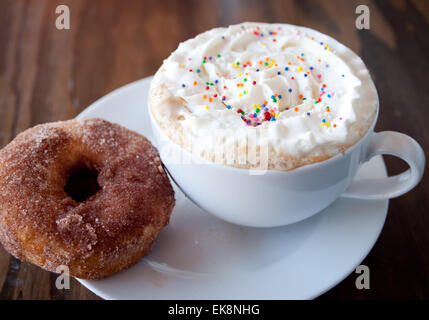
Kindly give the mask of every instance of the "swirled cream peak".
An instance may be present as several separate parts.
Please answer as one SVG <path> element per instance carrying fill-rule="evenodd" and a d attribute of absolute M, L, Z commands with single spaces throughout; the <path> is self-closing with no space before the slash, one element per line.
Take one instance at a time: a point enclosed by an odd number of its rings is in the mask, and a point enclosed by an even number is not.
<path fill-rule="evenodd" d="M 206 143 L 206 138 L 213 130 L 222 131 L 239 130 L 243 132 L 264 129 L 264 138 L 252 138 L 257 145 L 263 139 L 269 146 L 271 168 L 289 169 L 314 160 L 332 156 L 353 144 L 365 134 L 372 123 L 377 110 L 377 94 L 367 70 L 360 58 L 350 50 L 333 39 L 316 31 L 306 28 L 282 24 L 245 23 L 226 28 L 213 29 L 183 43 L 164 62 L 154 79 L 152 87 L 162 86 L 178 103 L 163 103 L 161 111 L 161 102 L 151 98 L 152 112 L 158 123 L 174 121 L 168 126 L 183 132 L 175 138 L 166 126 L 164 131 L 179 144 L 185 144 L 180 139 L 192 139 L 194 143 Z M 225 137 L 223 144 L 234 144 Z"/>

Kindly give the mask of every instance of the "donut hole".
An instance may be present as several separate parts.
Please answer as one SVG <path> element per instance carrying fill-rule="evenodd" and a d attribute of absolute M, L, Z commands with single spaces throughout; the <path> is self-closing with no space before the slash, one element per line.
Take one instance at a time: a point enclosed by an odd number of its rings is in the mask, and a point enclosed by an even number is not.
<path fill-rule="evenodd" d="M 89 163 L 82 161 L 74 166 L 69 170 L 68 175 L 64 189 L 65 193 L 76 202 L 84 202 L 92 196 L 96 194 L 101 188 L 98 183 L 98 177 L 99 173 L 94 166 Z"/>

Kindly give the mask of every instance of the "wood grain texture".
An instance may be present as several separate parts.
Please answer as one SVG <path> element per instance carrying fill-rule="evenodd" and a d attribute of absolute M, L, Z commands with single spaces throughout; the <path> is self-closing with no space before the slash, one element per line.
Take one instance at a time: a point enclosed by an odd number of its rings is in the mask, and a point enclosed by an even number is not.
<path fill-rule="evenodd" d="M 344 1 L 340 0 L 317 1 L 313 0 L 216 0 L 210 1 L 72 0 L 0 0 L 0 147 L 5 145 L 22 130 L 40 123 L 72 118 L 91 103 L 112 90 L 133 81 L 153 74 L 168 55 L 182 41 L 210 28 L 248 21 L 283 22 L 302 25 L 317 29 L 336 38 L 361 55 L 371 71 L 380 95 L 381 111 L 376 129 L 400 131 L 415 137 L 427 151 L 429 144 L 429 82 L 426 78 L 429 68 L 429 44 L 427 40 L 429 29 L 429 1 L 413 0 Z M 371 271 L 371 289 L 362 291 L 355 288 L 356 275 L 352 274 L 340 284 L 322 296 L 321 299 L 384 299 L 388 298 L 429 299 L 429 236 L 427 232 L 429 225 L 429 181 L 427 172 L 420 185 L 412 192 L 391 201 L 385 227 L 376 245 L 363 263 L 369 266 Z M 59 291 L 55 287 L 56 276 L 12 257 L 0 247 L 0 299 L 99 299 L 73 279 L 71 289 Z M 355 27 L 355 9 L 358 4 L 367 4 L 371 11 L 371 30 L 358 31 Z M 60 4 L 69 5 L 71 13 L 71 30 L 57 30 L 55 26 L 55 7 Z M 397 173 L 406 168 L 401 161 L 387 158 L 389 173 Z"/>

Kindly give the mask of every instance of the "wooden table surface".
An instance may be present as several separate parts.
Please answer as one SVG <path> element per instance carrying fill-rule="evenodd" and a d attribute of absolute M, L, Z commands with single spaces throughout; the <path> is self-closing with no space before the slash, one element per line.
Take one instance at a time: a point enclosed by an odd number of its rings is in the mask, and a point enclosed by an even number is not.
<path fill-rule="evenodd" d="M 73 118 L 91 103 L 114 89 L 133 81 L 153 74 L 168 55 L 182 41 L 210 28 L 248 21 L 283 22 L 302 25 L 317 29 L 336 38 L 360 54 L 371 71 L 380 95 L 381 109 L 376 130 L 396 130 L 412 136 L 427 150 L 429 146 L 429 61 L 429 1 L 415 0 L 344 1 L 276 0 L 209 1 L 67 0 L 58 1 L 0 0 L 0 147 L 4 146 L 20 132 L 39 123 Z M 358 290 L 355 286 L 356 273 L 352 275 L 320 298 L 325 299 L 384 299 L 389 298 L 420 299 L 429 298 L 429 180 L 427 172 L 421 183 L 411 192 L 390 202 L 386 224 L 375 246 L 363 263 L 370 268 L 371 290 Z M 73 279 L 70 290 L 59 291 L 55 287 L 56 276 L 39 268 L 12 258 L 0 245 L 0 299 L 99 299 Z M 55 26 L 55 7 L 60 4 L 68 4 L 71 14 L 71 30 L 57 30 Z M 355 9 L 361 3 L 370 7 L 370 30 L 357 30 L 355 26 Z M 398 173 L 407 167 L 400 161 L 387 158 L 389 174 Z"/>

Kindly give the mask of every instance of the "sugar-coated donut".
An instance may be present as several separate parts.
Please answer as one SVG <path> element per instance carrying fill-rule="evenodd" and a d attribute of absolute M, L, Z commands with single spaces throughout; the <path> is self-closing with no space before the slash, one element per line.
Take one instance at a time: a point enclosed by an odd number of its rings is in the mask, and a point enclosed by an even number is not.
<path fill-rule="evenodd" d="M 58 266 L 68 266 L 70 275 L 84 279 L 99 279 L 129 267 L 149 253 L 161 229 L 168 224 L 171 212 L 175 202 L 173 189 L 163 168 L 157 151 L 145 137 L 118 125 L 99 119 L 81 121 L 73 120 L 39 125 L 20 134 L 0 152 L 0 240 L 7 251 L 22 260 L 30 262 L 52 272 L 58 272 Z"/>

